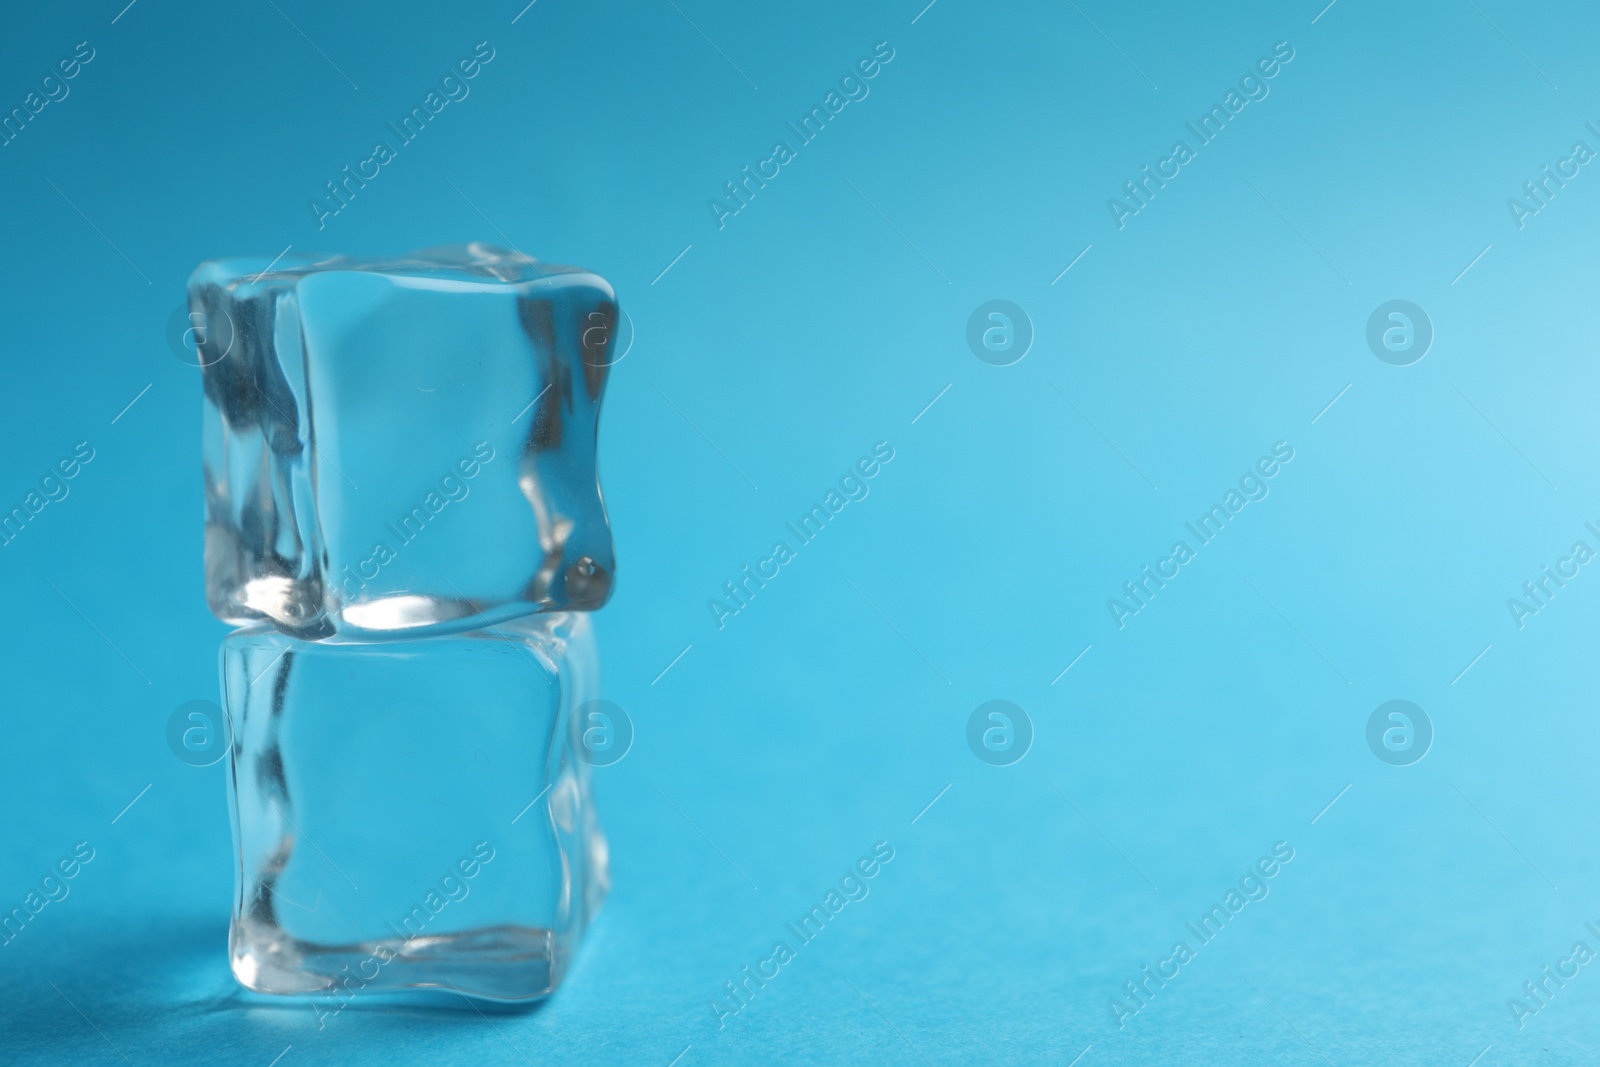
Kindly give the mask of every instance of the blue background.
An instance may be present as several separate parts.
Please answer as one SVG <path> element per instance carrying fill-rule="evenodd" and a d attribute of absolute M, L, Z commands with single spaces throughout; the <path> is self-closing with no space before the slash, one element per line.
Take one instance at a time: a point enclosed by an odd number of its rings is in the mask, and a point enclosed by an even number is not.
<path fill-rule="evenodd" d="M 1594 238 L 1600 182 L 1587 166 L 1520 229 L 1506 203 L 1600 121 L 1593 8 L 1486 0 L 1157 6 L 904 0 L 760 8 L 718 0 L 344 5 L 99 1 L 8 10 L 0 43 L 0 107 L 10 109 L 83 39 L 96 56 L 0 156 L 5 246 L 0 501 L 9 510 L 80 440 L 96 457 L 0 556 L 6 623 L 0 650 L 0 900 L 8 910 L 80 839 L 97 857 L 0 955 L 0 1061 L 129 1064 L 632 1063 L 1600 1063 L 1600 966 L 1584 967 L 1520 1026 L 1506 1002 L 1600 923 L 1594 685 L 1599 579 L 1587 566 L 1520 629 L 1505 603 L 1597 521 Z M 217 624 L 202 597 L 198 378 L 164 338 L 193 265 L 220 254 L 392 253 L 482 238 L 611 278 L 637 330 L 601 417 L 601 466 L 621 566 L 616 597 L 598 617 L 606 694 L 633 717 L 635 748 L 596 777 L 616 887 L 564 988 L 532 1013 L 363 1005 L 318 1028 L 305 1005 L 243 994 L 224 958 L 233 868 L 221 769 L 184 766 L 163 740 L 172 708 L 216 695 Z M 706 604 L 879 440 L 896 450 L 870 489 L 720 631 Z M 307 202 L 482 40 L 496 57 L 423 134 L 320 231 Z M 1280 440 L 1295 459 L 1123 629 L 1105 604 Z M 1105 203 L 1282 40 L 1295 59 L 1122 230 Z M 818 938 L 721 1028 L 708 1004 L 880 839 L 896 857 Z M 869 88 L 720 230 L 706 204 L 882 40 L 896 50 Z M 1296 850 L 1270 886 L 1121 1028 L 1108 1004 L 1279 840 Z M 967 317 L 991 298 L 1024 307 L 1037 336 L 1020 363 L 992 367 L 966 346 Z M 1367 348 L 1368 315 L 1397 297 L 1424 307 L 1437 334 L 1424 360 L 1392 367 Z M 1437 735 L 1421 763 L 1391 767 L 1367 747 L 1367 718 L 1391 698 L 1421 705 Z M 967 717 L 993 698 L 1021 705 L 1036 736 L 1021 762 L 994 768 L 967 749 Z"/>

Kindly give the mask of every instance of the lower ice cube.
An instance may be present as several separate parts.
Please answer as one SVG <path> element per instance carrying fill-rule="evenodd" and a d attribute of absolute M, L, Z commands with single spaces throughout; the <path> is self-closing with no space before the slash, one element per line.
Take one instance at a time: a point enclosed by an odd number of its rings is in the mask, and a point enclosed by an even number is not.
<path fill-rule="evenodd" d="M 231 736 L 230 802 L 239 865 L 229 944 L 232 970 L 242 984 L 261 993 L 308 994 L 322 1024 L 364 992 L 435 988 L 493 1000 L 524 1001 L 546 996 L 559 985 L 580 939 L 608 889 L 607 850 L 591 798 L 589 765 L 577 757 L 582 738 L 575 710 L 595 694 L 597 663 L 587 615 L 559 613 L 527 617 L 489 630 L 391 643 L 304 642 L 269 629 L 236 630 L 221 646 L 223 693 Z"/>

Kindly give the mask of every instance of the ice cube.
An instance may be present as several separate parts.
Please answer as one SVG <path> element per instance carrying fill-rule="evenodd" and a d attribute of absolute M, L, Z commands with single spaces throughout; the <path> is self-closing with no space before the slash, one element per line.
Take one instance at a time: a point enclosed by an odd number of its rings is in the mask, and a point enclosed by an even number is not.
<path fill-rule="evenodd" d="M 535 612 L 597 609 L 609 598 L 614 572 L 613 545 L 595 470 L 597 420 L 619 313 L 611 286 L 598 275 L 482 244 L 467 243 L 387 261 L 285 256 L 278 262 L 230 259 L 204 262 L 189 280 L 189 300 L 205 394 L 206 581 L 210 609 L 227 623 L 267 620 L 288 633 L 313 640 L 339 634 L 380 639 L 469 629 Z"/>
<path fill-rule="evenodd" d="M 228 635 L 222 646 L 223 695 L 231 739 L 229 797 L 239 862 L 230 936 L 230 962 L 238 981 L 258 992 L 308 994 L 321 1026 L 362 993 L 439 987 L 490 999 L 531 1000 L 553 992 L 608 887 L 607 850 L 592 803 L 581 710 L 595 691 L 597 664 L 587 615 L 552 612 L 473 632 L 390 642 L 301 641 L 262 624 Z"/>

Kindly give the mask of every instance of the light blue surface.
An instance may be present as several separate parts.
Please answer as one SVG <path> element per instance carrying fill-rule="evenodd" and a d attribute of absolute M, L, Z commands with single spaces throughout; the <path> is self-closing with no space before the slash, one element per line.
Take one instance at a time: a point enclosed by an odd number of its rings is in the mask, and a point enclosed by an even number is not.
<path fill-rule="evenodd" d="M 0 39 L 0 106 L 10 108 L 85 39 L 95 56 L 0 154 L 7 268 L 0 502 L 11 508 L 81 441 L 94 455 L 0 554 L 7 613 L 0 777 L 0 894 L 11 907 L 82 840 L 95 855 L 0 954 L 0 1059 L 24 1063 L 479 1064 L 842 1062 L 1128 1064 L 1594 1063 L 1600 1060 L 1600 971 L 1586 965 L 1519 1027 L 1507 1003 L 1600 926 L 1594 680 L 1598 578 L 1587 565 L 1519 628 L 1506 602 L 1598 527 L 1594 251 L 1600 190 L 1588 164 L 1519 228 L 1506 201 L 1583 141 L 1600 150 L 1594 10 L 1473 2 L 1204 5 L 831 3 L 776 10 L 704 0 L 321 6 L 286 0 L 229 6 L 115 1 L 8 12 Z M 597 619 L 606 696 L 629 711 L 638 734 L 628 758 L 596 773 L 616 887 L 565 988 L 528 1015 L 361 1004 L 318 1029 L 308 1008 L 241 994 L 223 951 L 233 868 L 220 767 L 186 767 L 163 740 L 174 707 L 215 693 L 219 625 L 204 610 L 198 380 L 164 340 L 188 273 L 205 257 L 298 250 L 380 255 L 476 237 L 596 270 L 614 283 L 638 340 L 614 371 L 601 424 L 600 469 L 618 545 L 618 593 Z M 706 604 L 882 440 L 895 458 L 720 631 Z M 1282 40 L 1295 58 L 1121 230 L 1106 204 Z M 1120 630 L 1106 604 L 1282 440 L 1294 458 Z M 495 58 L 320 231 L 308 203 L 484 40 Z M 1281 840 L 1295 857 L 1120 1030 L 1108 1005 Z M 895 857 L 721 1029 L 708 1005 L 881 840 Z M 721 229 L 706 205 L 881 42 L 894 58 Z M 1020 363 L 991 367 L 966 347 L 968 314 L 994 298 L 1023 306 L 1036 334 Z M 1020 763 L 994 768 L 966 748 L 967 717 L 995 698 L 1023 706 L 1036 736 Z M 1422 762 L 1391 767 L 1367 748 L 1368 716 L 1392 698 L 1422 706 L 1436 734 Z M 1394 298 L 1424 307 L 1436 334 L 1421 362 L 1393 367 L 1366 346 L 1368 315 Z"/>

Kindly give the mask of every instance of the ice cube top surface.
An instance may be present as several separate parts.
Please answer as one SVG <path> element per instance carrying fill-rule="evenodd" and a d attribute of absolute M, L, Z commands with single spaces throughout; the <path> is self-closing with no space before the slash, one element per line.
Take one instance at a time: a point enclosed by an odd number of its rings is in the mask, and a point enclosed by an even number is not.
<path fill-rule="evenodd" d="M 286 257 L 280 261 L 229 259 L 201 263 L 189 282 L 189 302 L 204 383 L 205 565 L 210 610 L 227 623 L 266 621 L 299 638 L 385 639 L 469 629 L 537 612 L 598 609 L 611 595 L 615 556 L 595 466 L 597 421 L 619 314 L 611 286 L 597 274 L 481 244 L 466 244 L 386 260 Z"/>

